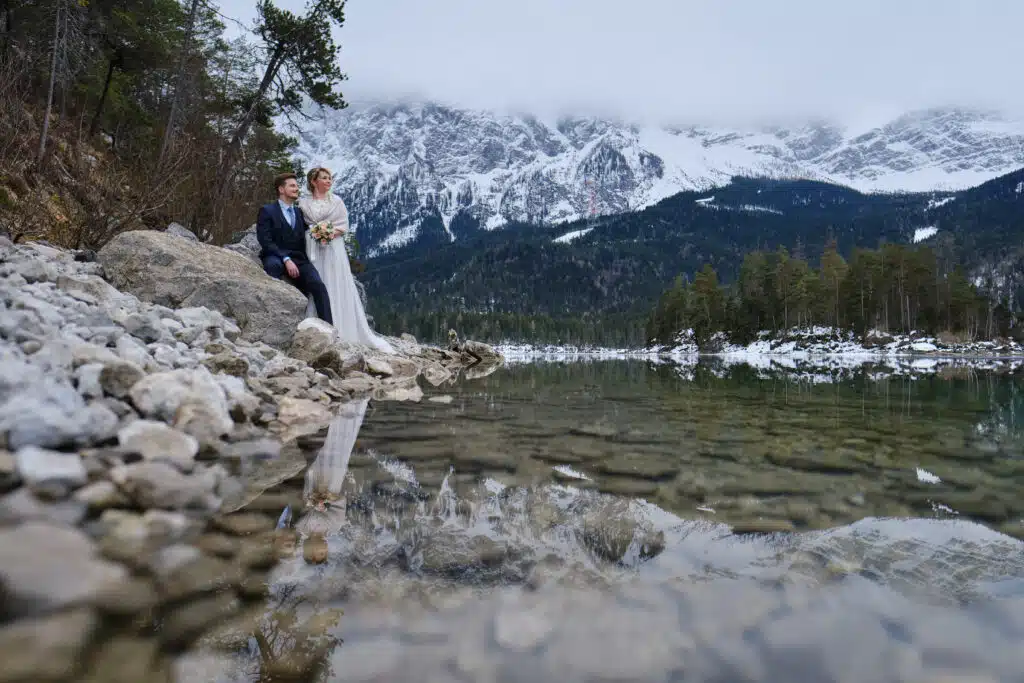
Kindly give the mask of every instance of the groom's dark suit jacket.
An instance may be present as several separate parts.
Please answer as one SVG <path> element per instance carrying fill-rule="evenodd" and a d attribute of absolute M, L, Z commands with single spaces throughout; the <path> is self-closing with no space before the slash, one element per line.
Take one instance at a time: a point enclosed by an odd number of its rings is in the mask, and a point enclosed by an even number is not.
<path fill-rule="evenodd" d="M 296 220 L 295 228 L 291 227 L 285 217 L 279 202 L 275 201 L 260 208 L 257 219 L 257 238 L 261 247 L 260 260 L 272 255 L 282 259 L 286 256 L 297 262 L 307 261 L 305 234 L 308 227 L 300 208 L 295 203 L 294 208 Z"/>

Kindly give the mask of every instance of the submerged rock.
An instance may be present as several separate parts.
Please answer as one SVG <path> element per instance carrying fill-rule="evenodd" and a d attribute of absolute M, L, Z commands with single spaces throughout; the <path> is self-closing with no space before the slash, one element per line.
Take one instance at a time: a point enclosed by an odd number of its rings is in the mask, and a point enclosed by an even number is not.
<path fill-rule="evenodd" d="M 15 683 L 26 681 L 37 681 L 41 682 L 69 680 L 84 669 L 87 649 L 99 625 L 99 619 L 93 610 L 82 608 L 60 614 L 21 621 L 0 628 L 0 681 Z"/>
<path fill-rule="evenodd" d="M 0 529 L 0 584 L 5 587 L 6 597 L 2 610 L 8 613 L 8 617 L 46 613 L 74 606 L 92 604 L 95 598 L 107 584 L 124 579 L 128 575 L 122 566 L 100 559 L 91 540 L 79 531 L 47 523 L 31 521 L 10 529 Z"/>

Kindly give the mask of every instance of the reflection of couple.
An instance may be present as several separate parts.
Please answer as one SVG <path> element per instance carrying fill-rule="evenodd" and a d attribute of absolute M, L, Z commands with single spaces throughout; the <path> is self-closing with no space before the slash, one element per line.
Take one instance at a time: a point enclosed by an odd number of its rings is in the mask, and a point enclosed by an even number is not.
<path fill-rule="evenodd" d="M 387 353 L 395 353 L 390 344 L 370 329 L 351 271 L 348 254 L 342 238 L 349 228 L 347 208 L 341 198 L 331 192 L 332 176 L 326 168 L 314 168 L 307 175 L 307 185 L 312 195 L 299 200 L 299 184 L 295 174 L 283 174 L 274 179 L 278 200 L 262 207 L 257 217 L 257 237 L 262 250 L 260 255 L 265 271 L 277 280 L 286 278 L 302 292 L 313 299 L 317 316 L 336 327 L 339 341 L 373 347 Z M 334 239 L 323 245 L 310 235 L 310 227 L 326 222 L 332 226 Z"/>
<path fill-rule="evenodd" d="M 329 427 L 324 444 L 315 461 L 306 472 L 304 495 L 306 503 L 306 512 L 296 525 L 303 538 L 303 553 L 307 562 L 320 563 L 326 560 L 327 550 L 326 536 L 340 531 L 346 521 L 346 502 L 342 495 L 342 488 L 347 474 L 349 460 L 364 418 L 369 398 L 344 405 Z"/>

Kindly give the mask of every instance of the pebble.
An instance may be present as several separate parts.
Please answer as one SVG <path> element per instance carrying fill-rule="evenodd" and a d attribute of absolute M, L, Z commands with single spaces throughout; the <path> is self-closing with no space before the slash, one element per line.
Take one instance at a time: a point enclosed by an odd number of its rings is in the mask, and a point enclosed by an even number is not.
<path fill-rule="evenodd" d="M 131 390 L 145 375 L 145 371 L 138 365 L 130 361 L 117 361 L 104 364 L 98 378 L 99 385 L 106 394 L 118 399 L 123 399 L 129 396 Z"/>
<path fill-rule="evenodd" d="M 130 501 L 111 481 L 101 480 L 89 484 L 75 492 L 73 497 L 75 501 L 83 503 L 92 511 L 101 511 L 111 508 L 129 507 Z"/>
<path fill-rule="evenodd" d="M 38 614 L 77 605 L 89 604 L 103 587 L 112 581 L 122 580 L 127 574 L 123 567 L 100 559 L 91 540 L 78 530 L 29 520 L 17 527 L 0 529 L 0 583 L 6 587 L 7 597 L 4 609 L 16 615 Z"/>
<path fill-rule="evenodd" d="M 249 363 L 243 358 L 234 353 L 225 351 L 212 356 L 202 362 L 211 371 L 215 373 L 223 373 L 239 377 L 246 377 L 249 371 Z"/>
<path fill-rule="evenodd" d="M 100 588 L 92 601 L 102 612 L 118 616 L 132 616 L 139 615 L 155 608 L 159 603 L 159 598 L 154 584 L 150 579 L 139 577 L 131 577 L 107 583 Z"/>
<path fill-rule="evenodd" d="M 104 391 L 100 381 L 100 377 L 104 367 L 101 363 L 89 363 L 81 366 L 76 369 L 74 376 L 78 392 L 85 398 L 100 398 L 104 395 Z"/>
<path fill-rule="evenodd" d="M 28 520 L 49 522 L 58 525 L 76 526 L 80 524 L 86 515 L 87 509 L 86 505 L 75 500 L 49 501 L 43 501 L 25 487 L 21 487 L 0 498 L 0 525 L 15 525 Z"/>
<path fill-rule="evenodd" d="M 122 323 L 125 330 L 130 334 L 148 344 L 159 341 L 166 333 L 159 321 L 146 315 L 138 314 L 133 314 L 126 317 Z"/>
<path fill-rule="evenodd" d="M 154 558 L 150 566 L 157 580 L 157 588 L 162 600 L 170 602 L 175 602 L 201 594 L 213 592 L 237 586 L 242 578 L 237 567 L 217 558 L 201 554 L 192 546 L 169 546 L 161 551 Z"/>
<path fill-rule="evenodd" d="M 20 348 L 27 355 L 31 355 L 36 353 L 42 349 L 42 343 L 37 340 L 28 340 L 21 343 Z"/>
<path fill-rule="evenodd" d="M 169 464 L 162 462 L 141 462 L 112 469 L 110 475 L 113 482 L 136 504 L 146 508 L 153 508 L 177 510 L 187 509 L 212 511 L 218 507 L 219 502 L 209 481 L 197 476 L 186 476 Z"/>
<path fill-rule="evenodd" d="M 18 472 L 27 485 L 34 489 L 54 490 L 55 487 L 69 491 L 82 486 L 87 482 L 87 474 L 80 455 L 76 453 L 65 453 L 47 450 L 34 446 L 26 446 L 18 450 L 16 454 Z"/>
<path fill-rule="evenodd" d="M 168 647 L 176 649 L 183 648 L 202 635 L 205 630 L 233 616 L 240 606 L 239 600 L 231 593 L 223 592 L 218 594 L 192 599 L 168 611 L 163 618 L 158 635 L 159 639 Z"/>
<path fill-rule="evenodd" d="M 82 608 L 61 614 L 24 620 L 0 628 L 0 683 L 15 683 L 64 681 L 72 678 L 84 666 L 86 649 L 99 626 L 98 616 L 93 610 Z"/>
<path fill-rule="evenodd" d="M 194 466 L 196 456 L 199 451 L 199 443 L 194 437 L 170 427 L 164 423 L 150 420 L 136 420 L 118 432 L 119 445 L 123 451 L 141 454 L 144 460 L 156 462 L 165 461 L 173 465 L 183 472 L 191 472 Z"/>
<path fill-rule="evenodd" d="M 87 681 L 99 683 L 147 683 L 160 680 L 153 674 L 159 660 L 159 641 L 154 638 L 141 638 L 128 635 L 118 635 L 107 641 L 93 658 Z"/>
<path fill-rule="evenodd" d="M 214 518 L 213 523 L 215 527 L 229 534 L 236 536 L 246 536 L 271 531 L 275 528 L 276 520 L 269 516 L 258 513 L 242 512 Z"/>

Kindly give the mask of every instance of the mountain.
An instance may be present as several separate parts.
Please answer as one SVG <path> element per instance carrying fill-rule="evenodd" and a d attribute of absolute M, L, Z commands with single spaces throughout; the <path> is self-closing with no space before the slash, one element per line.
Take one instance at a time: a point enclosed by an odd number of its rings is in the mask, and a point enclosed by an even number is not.
<path fill-rule="evenodd" d="M 1012 310 L 1024 310 L 1024 168 L 984 183 L 976 187 L 933 201 L 926 220 L 928 224 L 919 235 L 928 234 L 927 242 L 940 248 L 944 245 L 951 245 L 962 256 L 976 285 L 1008 301 Z"/>
<path fill-rule="evenodd" d="M 870 192 L 958 190 L 976 185 L 1024 165 L 1024 122 L 1011 121 L 993 113 L 958 109 L 934 109 L 906 114 L 874 128 L 855 130 L 820 121 L 793 128 L 772 127 L 746 130 L 687 125 L 661 127 L 587 117 L 568 117 L 556 120 L 455 108 L 433 102 L 364 105 L 329 114 L 324 121 L 299 134 L 299 155 L 306 166 L 325 165 L 334 170 L 337 191 L 345 198 L 365 256 L 372 258 L 414 243 L 422 248 L 466 239 L 476 233 L 518 223 L 550 225 L 591 216 L 640 211 L 682 191 L 702 191 L 728 184 L 733 176 L 813 179 Z"/>
<path fill-rule="evenodd" d="M 645 209 L 553 226 L 513 223 L 501 230 L 473 232 L 454 242 L 432 246 L 410 245 L 372 259 L 364 276 L 372 312 L 384 327 L 420 330 L 420 334 L 439 338 L 456 319 L 448 313 L 458 313 L 461 326 L 474 315 L 500 321 L 505 334 L 521 339 L 532 335 L 537 317 L 563 322 L 547 325 L 555 336 L 583 325 L 591 335 L 611 343 L 642 343 L 643 320 L 666 286 L 678 275 L 692 277 L 705 263 L 713 265 L 722 281 L 733 281 L 745 254 L 756 249 L 772 251 L 782 247 L 814 264 L 832 239 L 847 258 L 856 247 L 876 248 L 887 243 L 932 247 L 943 273 L 961 265 L 978 286 L 995 294 L 1012 311 L 1024 310 L 1024 170 L 1019 170 L 970 189 L 953 192 L 871 194 L 820 181 L 736 177 L 727 185 L 702 192 L 681 192 Z"/>
<path fill-rule="evenodd" d="M 815 259 L 832 237 L 846 253 L 856 246 L 873 246 L 883 240 L 910 243 L 917 229 L 928 224 L 926 213 L 932 195 L 870 194 L 822 182 L 737 178 L 728 185 L 708 192 L 682 192 L 645 209 L 552 227 L 514 223 L 499 231 L 484 231 L 449 244 L 430 248 L 408 246 L 372 260 L 364 277 L 370 298 L 386 299 L 394 307 L 415 307 L 427 302 L 445 309 L 494 310 L 560 316 L 588 311 L 613 312 L 646 311 L 668 283 L 678 274 L 691 274 L 710 262 L 725 280 L 732 277 L 746 251 L 783 246 Z"/>

